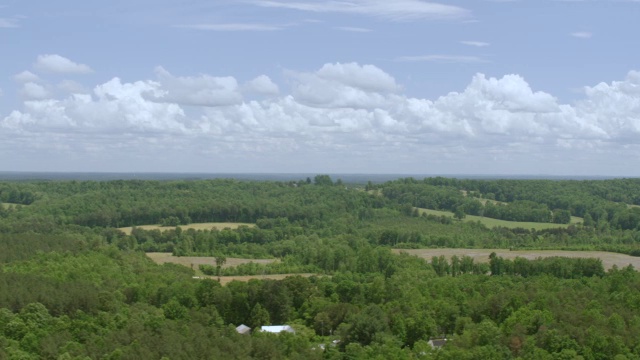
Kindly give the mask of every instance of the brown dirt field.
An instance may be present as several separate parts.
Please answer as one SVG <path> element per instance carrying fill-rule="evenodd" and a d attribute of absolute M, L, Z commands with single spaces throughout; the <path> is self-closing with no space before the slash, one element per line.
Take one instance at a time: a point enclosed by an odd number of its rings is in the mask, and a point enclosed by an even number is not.
<path fill-rule="evenodd" d="M 201 274 L 198 269 L 198 265 L 204 264 L 216 267 L 215 257 L 178 257 L 174 256 L 170 253 L 146 253 L 146 255 L 158 264 L 173 263 L 189 267 L 193 264 L 197 274 Z M 225 264 L 221 267 L 224 268 L 233 267 L 242 264 L 254 262 L 260 264 L 267 264 L 275 262 L 280 260 L 274 259 L 253 259 L 231 258 L 227 258 Z"/>
<path fill-rule="evenodd" d="M 255 224 L 247 223 L 228 223 L 230 222 L 218 223 L 212 222 L 210 223 L 195 223 L 187 225 L 181 225 L 182 230 L 194 229 L 195 230 L 207 230 L 216 229 L 221 230 L 226 228 L 235 229 L 241 226 L 255 227 Z M 156 229 L 161 231 L 172 230 L 176 228 L 171 226 L 165 227 L 158 225 L 141 225 L 136 227 L 138 228 L 146 230 L 156 230 Z M 133 227 L 123 227 L 117 229 L 124 232 L 125 234 L 130 235 Z"/>
<path fill-rule="evenodd" d="M 473 258 L 475 262 L 483 262 L 485 263 L 489 261 L 489 255 L 493 252 L 506 259 L 513 259 L 520 257 L 532 260 L 541 257 L 552 257 L 556 256 L 574 258 L 600 258 L 605 269 L 609 269 L 616 265 L 620 268 L 627 266 L 630 264 L 636 269 L 640 268 L 640 257 L 633 257 L 628 255 L 616 253 L 597 251 L 572 251 L 550 250 L 516 250 L 512 251 L 505 249 L 393 249 L 393 253 L 406 253 L 430 260 L 434 256 L 438 256 L 443 255 L 448 258 L 454 255 L 461 257 L 465 255 Z"/>

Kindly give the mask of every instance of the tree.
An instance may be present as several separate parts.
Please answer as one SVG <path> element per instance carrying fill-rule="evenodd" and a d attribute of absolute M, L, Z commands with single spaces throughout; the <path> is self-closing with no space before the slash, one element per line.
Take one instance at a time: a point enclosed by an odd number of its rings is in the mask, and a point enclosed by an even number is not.
<path fill-rule="evenodd" d="M 254 329 L 258 328 L 265 325 L 270 325 L 270 316 L 268 311 L 258 302 L 251 311 L 249 321 L 249 326 Z"/>
<path fill-rule="evenodd" d="M 457 206 L 454 213 L 454 218 L 461 220 L 465 218 L 466 216 L 466 215 L 462 206 Z"/>
<path fill-rule="evenodd" d="M 187 308 L 182 305 L 174 298 L 162 306 L 164 314 L 167 319 L 175 320 L 182 319 L 186 318 L 188 312 Z"/>
<path fill-rule="evenodd" d="M 316 175 L 314 178 L 314 183 L 315 185 L 324 186 L 330 186 L 334 185 L 332 180 L 330 176 L 328 175 Z"/>
<path fill-rule="evenodd" d="M 553 211 L 553 222 L 555 223 L 562 224 L 566 224 L 570 223 L 571 219 L 571 213 L 567 210 L 559 209 L 557 209 Z"/>
<path fill-rule="evenodd" d="M 220 276 L 221 272 L 221 268 L 226 262 L 226 256 L 225 256 L 221 254 L 221 255 L 216 256 L 215 259 L 217 271 L 217 275 Z"/>
<path fill-rule="evenodd" d="M 388 330 L 388 322 L 387 317 L 383 310 L 377 305 L 370 305 L 360 312 L 355 318 L 347 333 L 347 343 L 354 342 L 358 342 L 363 345 L 369 345 L 374 339 L 375 335 Z"/>

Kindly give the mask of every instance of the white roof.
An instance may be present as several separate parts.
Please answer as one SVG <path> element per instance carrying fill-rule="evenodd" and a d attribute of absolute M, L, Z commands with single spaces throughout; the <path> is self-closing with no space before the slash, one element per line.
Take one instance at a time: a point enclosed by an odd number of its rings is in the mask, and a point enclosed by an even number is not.
<path fill-rule="evenodd" d="M 274 333 L 286 332 L 295 333 L 295 330 L 288 325 L 280 325 L 276 326 L 263 326 L 261 327 L 261 331 L 267 332 Z"/>
<path fill-rule="evenodd" d="M 247 333 L 247 332 L 251 330 L 251 328 L 243 324 L 239 325 L 241 326 L 236 327 L 236 331 L 241 334 Z"/>

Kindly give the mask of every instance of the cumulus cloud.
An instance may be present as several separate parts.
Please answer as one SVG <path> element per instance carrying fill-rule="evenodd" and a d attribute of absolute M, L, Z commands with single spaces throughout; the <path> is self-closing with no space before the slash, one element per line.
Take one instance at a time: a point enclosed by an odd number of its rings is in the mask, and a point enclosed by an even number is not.
<path fill-rule="evenodd" d="M 26 70 L 22 72 L 14 75 L 13 78 L 15 81 L 19 83 L 36 82 L 40 81 L 40 78 L 35 74 L 29 71 Z"/>
<path fill-rule="evenodd" d="M 279 89 L 278 85 L 273 82 L 267 75 L 261 75 L 248 82 L 244 85 L 244 89 L 249 92 L 251 92 L 263 95 L 272 96 L 279 94 Z"/>
<path fill-rule="evenodd" d="M 294 1 L 272 0 L 254 0 L 253 3 L 263 7 L 280 8 L 321 13 L 341 13 L 356 14 L 376 17 L 396 21 L 408 21 L 424 19 L 455 19 L 470 17 L 470 11 L 464 8 L 456 6 L 418 0 L 396 0 L 392 1 L 382 0 L 353 0 L 348 3 L 333 1 Z"/>
<path fill-rule="evenodd" d="M 44 55 L 39 55 L 33 67 L 39 71 L 50 73 L 73 74 L 87 74 L 94 71 L 87 65 L 73 62 L 67 58 L 56 54 L 48 54 Z"/>
<path fill-rule="evenodd" d="M 392 76 L 376 66 L 334 63 L 325 65 L 312 72 L 286 72 L 291 84 L 291 92 L 282 90 L 267 76 L 260 76 L 246 83 L 239 89 L 235 78 L 204 75 L 177 77 L 161 68 L 157 68 L 157 79 L 125 83 L 116 78 L 95 87 L 90 94 L 71 94 L 60 100 L 32 95 L 22 108 L 0 119 L 0 143 L 29 148 L 31 143 L 73 146 L 74 151 L 120 154 L 123 158 L 152 149 L 159 154 L 173 154 L 177 151 L 222 160 L 231 156 L 236 164 L 243 159 L 261 159 L 254 163 L 268 164 L 273 158 L 303 166 L 312 159 L 327 161 L 333 159 L 353 172 L 363 160 L 374 157 L 406 171 L 416 168 L 424 160 L 492 164 L 501 159 L 514 166 L 514 159 L 538 159 L 542 169 L 564 153 L 564 165 L 557 165 L 560 172 L 579 158 L 587 165 L 607 151 L 616 154 L 616 159 L 636 159 L 640 137 L 640 72 L 631 70 L 623 80 L 584 87 L 584 99 L 572 104 L 562 104 L 551 94 L 533 89 L 520 75 L 512 74 L 496 78 L 477 73 L 463 90 L 432 99 L 407 96 Z M 240 91 L 249 91 L 270 95 L 262 100 L 243 100 Z"/>
<path fill-rule="evenodd" d="M 596 124 L 606 132 L 608 137 L 618 139 L 631 144 L 638 143 L 640 132 L 640 72 L 636 71 L 630 71 L 627 75 L 625 81 L 615 81 L 609 84 L 605 83 L 601 83 L 592 87 L 585 87 L 586 98 L 577 104 L 576 109 L 578 116 L 591 122 Z"/>
<path fill-rule="evenodd" d="M 204 106 L 222 106 L 240 103 L 242 99 L 237 80 L 233 77 L 215 77 L 208 75 L 202 75 L 194 77 L 184 77 L 174 76 L 162 67 L 156 67 L 155 72 L 162 92 L 155 92 L 148 95 L 150 99 L 160 102 L 175 103 L 183 105 Z"/>
<path fill-rule="evenodd" d="M 314 106 L 334 108 L 346 107 L 359 108 L 373 108 L 381 105 L 388 100 L 384 94 L 398 91 L 399 87 L 394 78 L 374 65 L 360 65 L 356 63 L 337 64 L 326 64 L 315 73 L 298 73 L 290 72 L 289 75 L 294 84 L 292 94 L 296 100 L 302 103 Z"/>
<path fill-rule="evenodd" d="M 74 94 L 62 100 L 48 99 L 25 101 L 23 111 L 14 111 L 0 123 L 1 127 L 17 130 L 23 132 L 41 133 L 45 132 L 113 134 L 134 132 L 145 133 L 151 136 L 155 133 L 184 133 L 186 128 L 184 124 L 185 116 L 183 110 L 176 104 L 162 104 L 146 100 L 143 94 L 154 94 L 159 97 L 163 92 L 158 83 L 147 81 L 141 81 L 133 83 L 122 83 L 117 77 L 108 82 L 95 87 L 92 94 Z"/>
<path fill-rule="evenodd" d="M 30 82 L 26 82 L 23 86 L 20 93 L 24 98 L 29 99 L 46 99 L 51 97 L 51 93 L 42 85 L 36 83 Z"/>

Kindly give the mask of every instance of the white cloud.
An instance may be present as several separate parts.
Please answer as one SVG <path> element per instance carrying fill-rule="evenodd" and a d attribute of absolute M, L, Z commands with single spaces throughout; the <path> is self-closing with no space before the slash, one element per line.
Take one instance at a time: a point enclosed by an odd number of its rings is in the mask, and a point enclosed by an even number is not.
<path fill-rule="evenodd" d="M 254 0 L 254 4 L 264 7 L 280 8 L 323 13 L 346 13 L 372 16 L 397 21 L 407 21 L 423 19 L 453 19 L 466 18 L 470 16 L 470 11 L 466 9 L 456 6 L 417 0 L 396 0 L 392 1 L 382 0 L 352 0 L 348 2 L 332 1 L 294 1 L 272 0 Z"/>
<path fill-rule="evenodd" d="M 241 102 L 242 98 L 237 81 L 232 77 L 215 77 L 207 75 L 201 75 L 197 77 L 175 77 L 162 67 L 157 67 L 155 70 L 158 80 L 160 92 L 154 92 L 148 96 L 150 99 L 160 102 L 175 103 L 183 105 L 204 106 L 221 106 L 235 104 Z"/>
<path fill-rule="evenodd" d="M 226 23 L 224 24 L 205 24 L 183 25 L 177 25 L 174 27 L 211 31 L 273 31 L 282 30 L 285 26 L 263 24 L 253 23 Z"/>
<path fill-rule="evenodd" d="M 374 65 L 360 65 L 355 63 L 335 64 L 326 64 L 316 72 L 317 76 L 323 79 L 335 81 L 346 85 L 372 91 L 392 92 L 400 89 L 393 77 Z"/>
<path fill-rule="evenodd" d="M 624 81 L 615 81 L 610 84 L 602 83 L 592 87 L 585 87 L 586 98 L 578 103 L 576 107 L 579 116 L 592 122 L 606 131 L 609 137 L 620 139 L 631 144 L 638 143 L 640 135 L 640 72 L 636 71 L 630 71 Z"/>
<path fill-rule="evenodd" d="M 341 26 L 343 27 L 334 27 L 334 29 L 343 31 L 361 33 L 366 33 L 374 31 L 372 30 L 367 28 L 355 27 Z"/>
<path fill-rule="evenodd" d="M 33 66 L 39 71 L 51 73 L 74 74 L 85 74 L 93 72 L 93 71 L 88 65 L 76 63 L 66 58 L 56 54 L 39 55 Z"/>
<path fill-rule="evenodd" d="M 36 82 L 40 81 L 40 78 L 35 74 L 29 71 L 26 70 L 22 72 L 14 75 L 13 78 L 15 81 L 19 83 Z"/>
<path fill-rule="evenodd" d="M 489 62 L 485 59 L 477 56 L 455 55 L 432 54 L 430 55 L 406 56 L 399 57 L 395 59 L 395 61 L 404 62 L 428 62 L 451 63 L 480 63 Z"/>
<path fill-rule="evenodd" d="M 279 94 L 279 89 L 278 85 L 273 82 L 267 75 L 261 75 L 248 82 L 244 85 L 244 89 L 247 91 L 263 95 L 273 96 Z"/>
<path fill-rule="evenodd" d="M 487 42 L 477 41 L 460 41 L 461 44 L 478 47 L 485 47 L 490 45 L 491 44 Z"/>
<path fill-rule="evenodd" d="M 0 127 L 22 132 L 28 132 L 36 134 L 47 133 L 83 134 L 92 133 L 100 136 L 112 134 L 133 133 L 143 133 L 149 136 L 156 136 L 161 133 L 186 133 L 186 128 L 183 122 L 186 118 L 183 111 L 177 104 L 162 104 L 146 100 L 143 95 L 149 93 L 161 94 L 158 83 L 150 82 L 122 83 L 117 77 L 108 82 L 96 87 L 93 92 L 93 96 L 89 94 L 74 94 L 62 100 L 52 99 L 25 101 L 23 111 L 15 111 L 0 123 Z"/>
<path fill-rule="evenodd" d="M 44 98 L 26 101 L 23 107 L 0 119 L 0 159 L 5 148 L 37 152 L 78 154 L 127 160 L 144 158 L 143 163 L 182 154 L 187 158 L 215 159 L 216 164 L 226 164 L 235 170 L 240 163 L 261 164 L 263 170 L 284 171 L 274 166 L 284 163 L 303 167 L 310 162 L 333 164 L 346 171 L 374 171 L 371 158 L 399 171 L 423 171 L 422 163 L 482 164 L 477 169 L 504 161 L 505 169 L 534 173 L 530 165 L 537 160 L 539 172 L 544 172 L 559 158 L 556 172 L 569 171 L 577 161 L 583 161 L 586 171 L 595 160 L 608 153 L 622 165 L 637 158 L 640 135 L 640 72 L 631 71 L 624 80 L 585 87 L 583 99 L 572 105 L 559 103 L 551 94 L 534 90 L 520 75 L 506 75 L 499 78 L 476 74 L 465 89 L 432 100 L 407 96 L 392 76 L 374 65 L 327 64 L 312 72 L 287 72 L 292 88 L 291 93 L 279 93 L 277 86 L 266 76 L 260 76 L 243 85 L 242 90 L 270 95 L 264 100 L 242 100 L 235 78 L 204 75 L 193 77 L 175 77 L 159 67 L 157 80 L 125 83 L 116 78 L 94 88 L 92 94 L 71 94 L 60 100 Z M 181 105 L 190 105 L 187 112 Z"/>
<path fill-rule="evenodd" d="M 326 64 L 315 73 L 298 73 L 290 72 L 289 76 L 294 81 L 293 95 L 297 101 L 315 106 L 330 107 L 372 108 L 385 101 L 385 94 L 394 92 L 400 89 L 394 78 L 377 67 L 372 65 L 360 65 L 356 63 L 337 64 Z"/>
<path fill-rule="evenodd" d="M 574 32 L 570 34 L 572 36 L 577 38 L 588 39 L 592 37 L 594 35 L 590 32 L 581 31 L 579 32 Z"/>
<path fill-rule="evenodd" d="M 36 100 L 46 99 L 51 97 L 51 93 L 43 86 L 39 84 L 31 82 L 26 82 L 23 86 L 20 92 L 21 95 L 27 99 L 38 99 Z"/>

